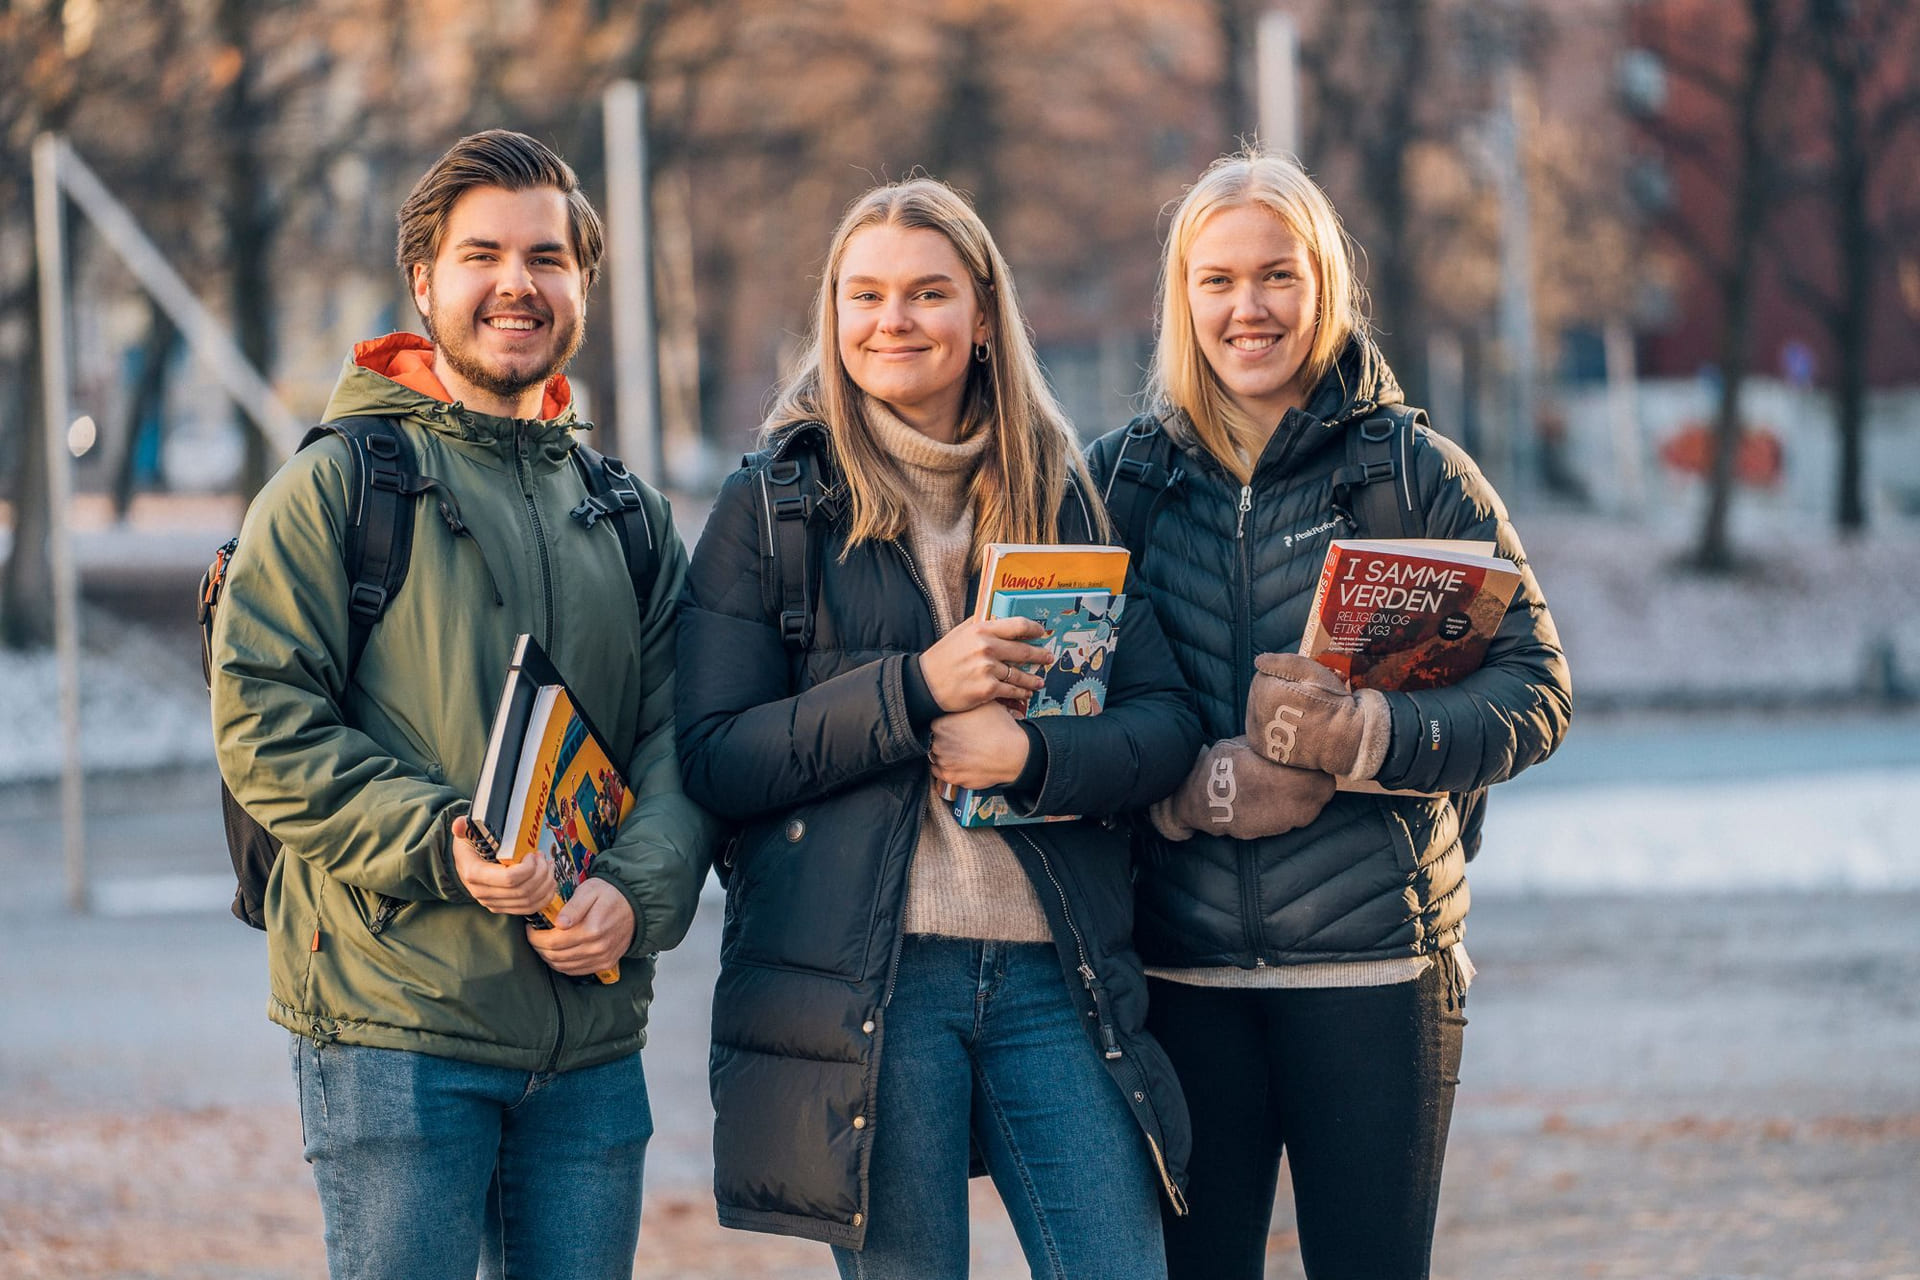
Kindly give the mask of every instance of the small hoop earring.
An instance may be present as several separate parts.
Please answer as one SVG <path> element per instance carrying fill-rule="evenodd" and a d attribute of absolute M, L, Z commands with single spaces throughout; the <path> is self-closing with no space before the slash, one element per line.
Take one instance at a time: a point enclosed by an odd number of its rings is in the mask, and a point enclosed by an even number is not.
<path fill-rule="evenodd" d="M 972 351 L 973 359 L 978 363 L 984 364 L 989 361 L 991 353 L 989 345 L 983 342 L 974 344 Z"/>

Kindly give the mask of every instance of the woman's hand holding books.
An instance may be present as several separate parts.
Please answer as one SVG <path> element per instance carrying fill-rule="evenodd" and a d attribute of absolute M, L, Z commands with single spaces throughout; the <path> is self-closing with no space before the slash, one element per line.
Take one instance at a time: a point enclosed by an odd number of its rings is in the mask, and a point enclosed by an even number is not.
<path fill-rule="evenodd" d="M 1044 665 L 1051 659 L 1048 649 L 1025 642 L 1046 635 L 1044 627 L 1029 618 L 983 619 L 968 617 L 920 655 L 920 670 L 931 694 L 942 710 L 951 713 L 967 712 L 1003 698 L 1023 707 L 1032 691 L 1044 686 L 1041 676 L 1021 669 L 1026 665 Z"/>
<path fill-rule="evenodd" d="M 930 759 L 934 779 L 949 786 L 976 789 L 995 787 L 1016 781 L 1025 767 L 1031 746 L 1026 732 L 1005 705 L 995 701 L 964 712 L 942 716 L 933 720 Z"/>

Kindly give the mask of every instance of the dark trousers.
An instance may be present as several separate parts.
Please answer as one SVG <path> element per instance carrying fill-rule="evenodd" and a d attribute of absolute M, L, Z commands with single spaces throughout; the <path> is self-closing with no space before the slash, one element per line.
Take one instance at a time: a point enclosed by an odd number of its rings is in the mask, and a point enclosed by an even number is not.
<path fill-rule="evenodd" d="M 1444 1154 L 1466 1022 L 1454 995 L 1451 957 L 1414 981 L 1385 987 L 1299 990 L 1209 989 L 1150 978 L 1150 1029 L 1172 1058 L 1191 1109 L 1194 1137 L 1186 1218 L 1164 1217 L 1170 1280 L 1260 1280 L 1283 1149 L 1290 1167 L 1303 1267 L 1310 1280 L 1423 1280 L 1428 1274 Z"/>

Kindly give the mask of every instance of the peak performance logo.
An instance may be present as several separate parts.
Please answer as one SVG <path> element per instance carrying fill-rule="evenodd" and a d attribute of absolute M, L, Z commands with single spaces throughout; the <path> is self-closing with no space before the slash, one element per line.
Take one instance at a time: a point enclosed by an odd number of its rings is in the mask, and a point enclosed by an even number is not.
<path fill-rule="evenodd" d="M 1324 533 L 1332 531 L 1338 524 L 1338 519 L 1333 519 L 1313 527 L 1296 532 L 1283 535 L 1283 545 L 1290 550 L 1297 540 L 1303 542 Z"/>

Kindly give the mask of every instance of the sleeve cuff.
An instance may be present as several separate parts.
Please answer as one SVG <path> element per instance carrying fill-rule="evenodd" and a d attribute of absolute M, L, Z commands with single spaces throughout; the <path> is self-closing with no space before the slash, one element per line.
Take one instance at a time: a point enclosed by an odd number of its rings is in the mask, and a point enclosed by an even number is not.
<path fill-rule="evenodd" d="M 432 839 L 434 843 L 432 855 L 437 886 L 443 899 L 451 903 L 472 904 L 474 900 L 459 876 L 453 855 L 452 825 L 461 817 L 468 816 L 469 804 L 461 800 L 445 808 L 437 819 Z"/>
<path fill-rule="evenodd" d="M 941 715 L 941 709 L 931 692 L 921 668 L 919 654 L 907 656 L 902 669 L 902 678 L 909 722 L 916 736 L 924 736 L 934 719 Z"/>
<path fill-rule="evenodd" d="M 1020 725 L 1028 740 L 1029 750 L 1026 762 L 1019 776 L 1008 786 L 1010 791 L 1026 794 L 1037 795 L 1045 779 L 1048 760 L 1048 750 L 1045 738 L 1031 721 L 1022 719 Z"/>
<path fill-rule="evenodd" d="M 603 880 L 614 887 L 627 902 L 634 920 L 634 934 L 622 959 L 630 961 L 638 961 L 657 949 L 650 945 L 647 918 L 641 902 L 635 893 L 618 876 L 595 869 L 589 873 L 590 878 Z"/>
<path fill-rule="evenodd" d="M 1033 722 L 1023 719 L 1019 723 L 1028 740 L 1029 750 L 1026 762 L 1019 776 L 1001 789 L 1011 810 L 1019 817 L 1037 817 L 1039 803 L 1047 779 L 1049 756 L 1046 740 Z"/>

